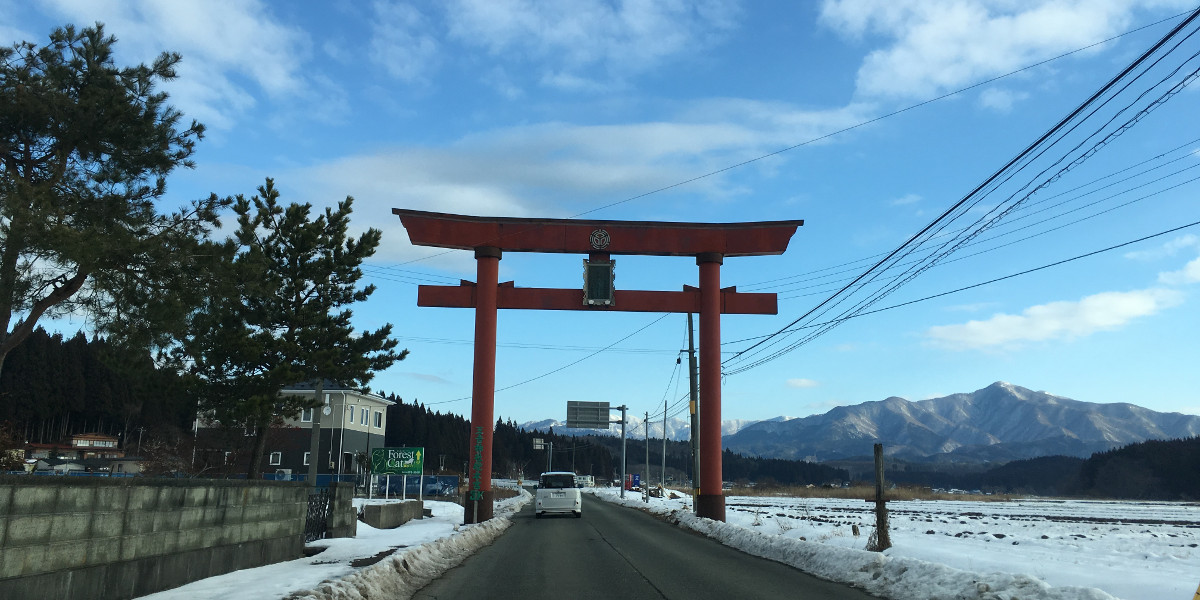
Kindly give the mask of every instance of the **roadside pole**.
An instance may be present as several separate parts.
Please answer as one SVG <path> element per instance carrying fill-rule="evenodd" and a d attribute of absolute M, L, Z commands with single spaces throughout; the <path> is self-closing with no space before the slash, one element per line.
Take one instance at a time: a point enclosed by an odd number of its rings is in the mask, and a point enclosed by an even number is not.
<path fill-rule="evenodd" d="M 877 443 L 873 446 L 876 488 L 875 495 L 876 528 L 868 542 L 868 550 L 881 552 L 891 547 L 885 494 L 883 444 Z"/>
<path fill-rule="evenodd" d="M 312 409 L 313 416 L 312 421 L 310 441 L 309 463 L 307 473 L 308 487 L 315 489 L 317 484 L 317 478 L 319 458 L 320 436 L 320 425 L 322 413 L 330 407 L 323 401 L 323 379 L 318 377 L 315 385 L 314 396 L 315 405 Z M 336 489 L 336 486 L 331 486 L 331 489 Z"/>
<path fill-rule="evenodd" d="M 699 438 L 698 389 L 698 372 L 694 336 L 693 318 L 692 313 L 688 313 L 689 368 L 690 390 L 690 400 L 689 404 L 691 437 L 690 442 L 692 466 L 693 510 L 697 510 L 700 487 L 700 464 L 698 442 Z"/>
<path fill-rule="evenodd" d="M 621 467 L 620 496 L 623 500 L 625 497 L 625 482 L 627 477 L 626 468 L 626 423 L 627 419 L 626 415 L 627 407 L 623 405 L 618 407 L 621 412 L 621 434 L 622 438 Z"/>
<path fill-rule="evenodd" d="M 663 432 L 662 455 L 662 467 L 660 484 L 664 490 L 664 497 L 665 495 L 666 473 L 667 436 L 667 413 L 668 407 L 667 402 L 668 398 L 664 397 L 664 409 Z M 677 364 L 679 360 L 677 357 Z"/>

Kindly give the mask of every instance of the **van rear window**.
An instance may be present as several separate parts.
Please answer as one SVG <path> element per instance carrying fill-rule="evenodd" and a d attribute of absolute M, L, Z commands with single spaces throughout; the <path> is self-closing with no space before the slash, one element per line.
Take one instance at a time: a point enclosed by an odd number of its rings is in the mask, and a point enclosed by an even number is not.
<path fill-rule="evenodd" d="M 548 489 L 553 489 L 576 488 L 574 475 L 570 474 L 548 474 L 541 477 L 540 487 Z"/>

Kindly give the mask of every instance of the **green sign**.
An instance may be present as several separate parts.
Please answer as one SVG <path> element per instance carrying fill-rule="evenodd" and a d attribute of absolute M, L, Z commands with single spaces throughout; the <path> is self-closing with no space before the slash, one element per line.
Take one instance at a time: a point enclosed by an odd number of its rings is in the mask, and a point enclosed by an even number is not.
<path fill-rule="evenodd" d="M 423 466 L 424 448 L 414 448 L 402 447 L 400 448 L 377 448 L 372 450 L 371 459 L 371 473 L 376 474 L 403 475 L 423 475 Z"/>

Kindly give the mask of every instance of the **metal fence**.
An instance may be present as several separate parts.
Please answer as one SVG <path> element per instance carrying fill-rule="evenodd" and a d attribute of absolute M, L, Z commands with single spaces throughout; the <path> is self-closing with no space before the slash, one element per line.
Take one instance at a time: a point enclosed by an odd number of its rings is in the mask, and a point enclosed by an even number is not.
<path fill-rule="evenodd" d="M 305 542 L 307 543 L 327 537 L 329 523 L 331 511 L 332 494 L 328 488 L 309 495 L 305 527 Z"/>

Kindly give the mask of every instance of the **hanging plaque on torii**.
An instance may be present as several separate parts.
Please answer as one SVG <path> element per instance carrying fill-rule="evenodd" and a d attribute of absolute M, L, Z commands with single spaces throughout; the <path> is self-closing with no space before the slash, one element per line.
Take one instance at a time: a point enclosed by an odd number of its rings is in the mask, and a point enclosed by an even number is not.
<path fill-rule="evenodd" d="M 465 523 L 482 522 L 494 516 L 491 477 L 495 376 L 496 316 L 497 309 L 522 309 L 698 313 L 700 322 L 700 489 L 696 509 L 698 515 L 722 521 L 726 520 L 721 472 L 720 314 L 777 314 L 777 296 L 772 293 L 738 293 L 734 287 L 720 289 L 720 267 L 725 257 L 782 255 L 801 220 L 739 223 L 699 223 L 541 219 L 467 216 L 393 208 L 414 245 L 475 251 L 478 280 L 454 286 L 418 286 L 418 306 L 475 308 L 475 334 L 472 397 L 469 482 L 465 507 Z M 572 253 L 585 255 L 583 289 L 525 288 L 498 281 L 498 264 L 504 252 Z M 694 256 L 699 268 L 699 287 L 684 286 L 681 291 L 617 290 L 613 284 L 614 255 Z"/>

